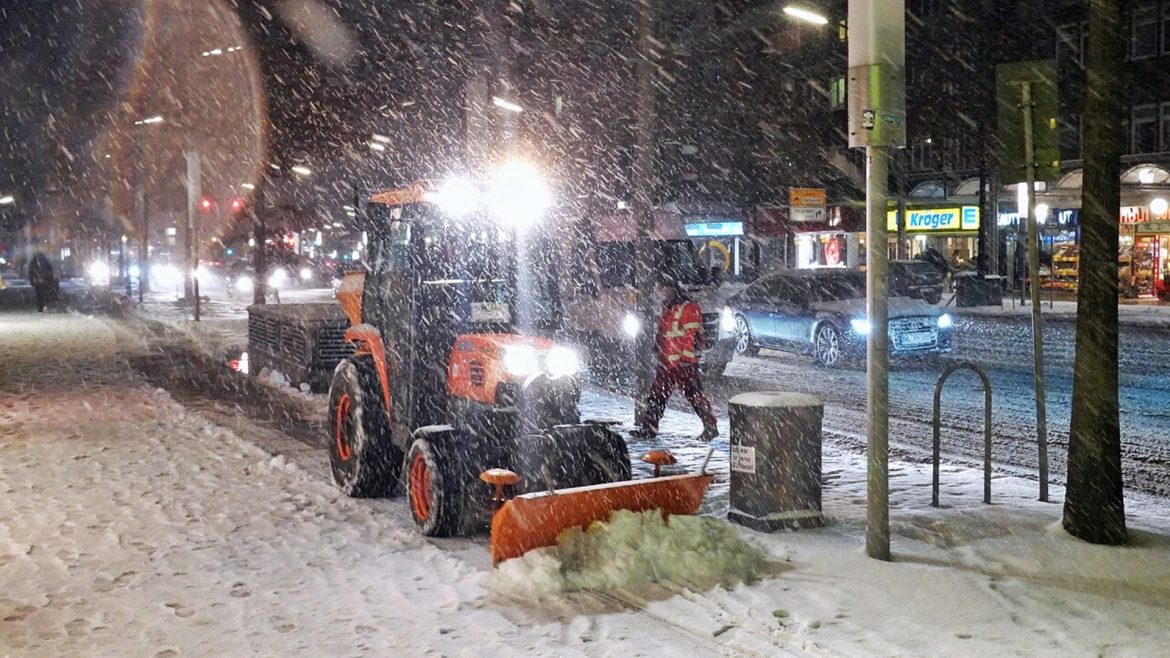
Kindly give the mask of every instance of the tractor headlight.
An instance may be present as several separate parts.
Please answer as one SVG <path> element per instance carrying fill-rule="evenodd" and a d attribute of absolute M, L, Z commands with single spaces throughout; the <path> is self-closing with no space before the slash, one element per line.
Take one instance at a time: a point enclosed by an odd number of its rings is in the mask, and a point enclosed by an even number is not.
<path fill-rule="evenodd" d="M 937 327 L 940 329 L 946 329 L 950 328 L 953 324 L 953 319 L 950 314 L 944 313 L 938 317 L 937 322 Z"/>
<path fill-rule="evenodd" d="M 861 318 L 855 318 L 850 320 L 850 325 L 854 332 L 861 335 L 868 335 L 871 329 L 871 324 L 867 319 Z"/>
<path fill-rule="evenodd" d="M 641 330 L 641 322 L 635 314 L 631 313 L 627 313 L 624 317 L 622 323 L 622 330 L 628 337 L 633 338 L 639 334 Z"/>
<path fill-rule="evenodd" d="M 503 348 L 502 362 L 505 370 L 508 374 L 520 377 L 527 377 L 538 370 L 538 360 L 536 351 L 533 347 L 526 345 L 510 345 Z"/>
<path fill-rule="evenodd" d="M 470 179 L 459 177 L 454 177 L 445 181 L 438 190 L 435 196 L 435 201 L 447 213 L 455 217 L 464 217 L 474 211 L 480 204 L 480 191 Z"/>
<path fill-rule="evenodd" d="M 546 360 L 547 369 L 549 374 L 554 377 L 571 376 L 577 374 L 580 369 L 580 360 L 576 352 L 569 348 L 561 346 L 554 346 L 548 353 Z"/>
<path fill-rule="evenodd" d="M 735 317 L 730 307 L 725 306 L 722 310 L 720 318 L 720 330 L 725 333 L 730 333 L 734 331 L 736 327 Z"/>

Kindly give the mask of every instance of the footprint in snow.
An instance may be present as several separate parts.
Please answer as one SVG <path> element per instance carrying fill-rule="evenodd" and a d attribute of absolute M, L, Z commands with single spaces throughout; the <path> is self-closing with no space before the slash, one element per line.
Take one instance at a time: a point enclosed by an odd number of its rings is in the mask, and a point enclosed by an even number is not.
<path fill-rule="evenodd" d="M 193 616 L 196 612 L 194 610 L 180 603 L 168 603 L 164 605 L 171 609 L 177 617 L 186 618 Z"/>

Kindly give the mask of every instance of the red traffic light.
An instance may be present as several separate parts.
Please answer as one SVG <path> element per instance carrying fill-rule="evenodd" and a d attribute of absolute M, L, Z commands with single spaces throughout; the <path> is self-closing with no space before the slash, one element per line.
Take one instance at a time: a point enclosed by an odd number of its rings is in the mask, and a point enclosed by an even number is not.
<path fill-rule="evenodd" d="M 209 211 L 213 208 L 214 202 L 211 197 L 203 197 L 200 202 L 200 207 L 205 211 Z"/>
<path fill-rule="evenodd" d="M 231 201 L 230 208 L 233 212 L 242 210 L 244 206 L 244 203 L 242 199 L 237 197 Z"/>

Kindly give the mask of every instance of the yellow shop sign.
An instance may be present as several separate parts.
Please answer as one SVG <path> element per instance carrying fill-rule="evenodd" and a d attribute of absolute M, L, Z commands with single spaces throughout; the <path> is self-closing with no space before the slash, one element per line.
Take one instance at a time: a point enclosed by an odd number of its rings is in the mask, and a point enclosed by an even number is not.
<path fill-rule="evenodd" d="M 920 209 L 907 209 L 907 219 L 905 227 L 906 232 L 938 232 L 971 231 L 978 230 L 980 218 L 978 206 L 962 206 L 960 207 Z M 897 210 L 888 210 L 887 215 L 887 230 L 893 232 L 897 230 Z"/>

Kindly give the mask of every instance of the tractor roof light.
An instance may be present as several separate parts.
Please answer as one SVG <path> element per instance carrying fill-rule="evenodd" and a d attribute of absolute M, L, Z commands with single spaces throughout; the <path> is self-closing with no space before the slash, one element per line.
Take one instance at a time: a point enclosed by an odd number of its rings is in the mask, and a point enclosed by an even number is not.
<path fill-rule="evenodd" d="M 530 227 L 538 221 L 544 212 L 552 203 L 552 194 L 540 173 L 531 163 L 515 160 L 507 163 L 500 168 L 492 182 L 488 193 L 487 204 L 492 216 L 501 224 L 522 230 Z"/>
<path fill-rule="evenodd" d="M 444 181 L 432 195 L 432 199 L 445 212 L 456 217 L 463 217 L 472 213 L 480 205 L 480 192 L 477 186 L 469 179 L 462 177 L 453 177 Z"/>

